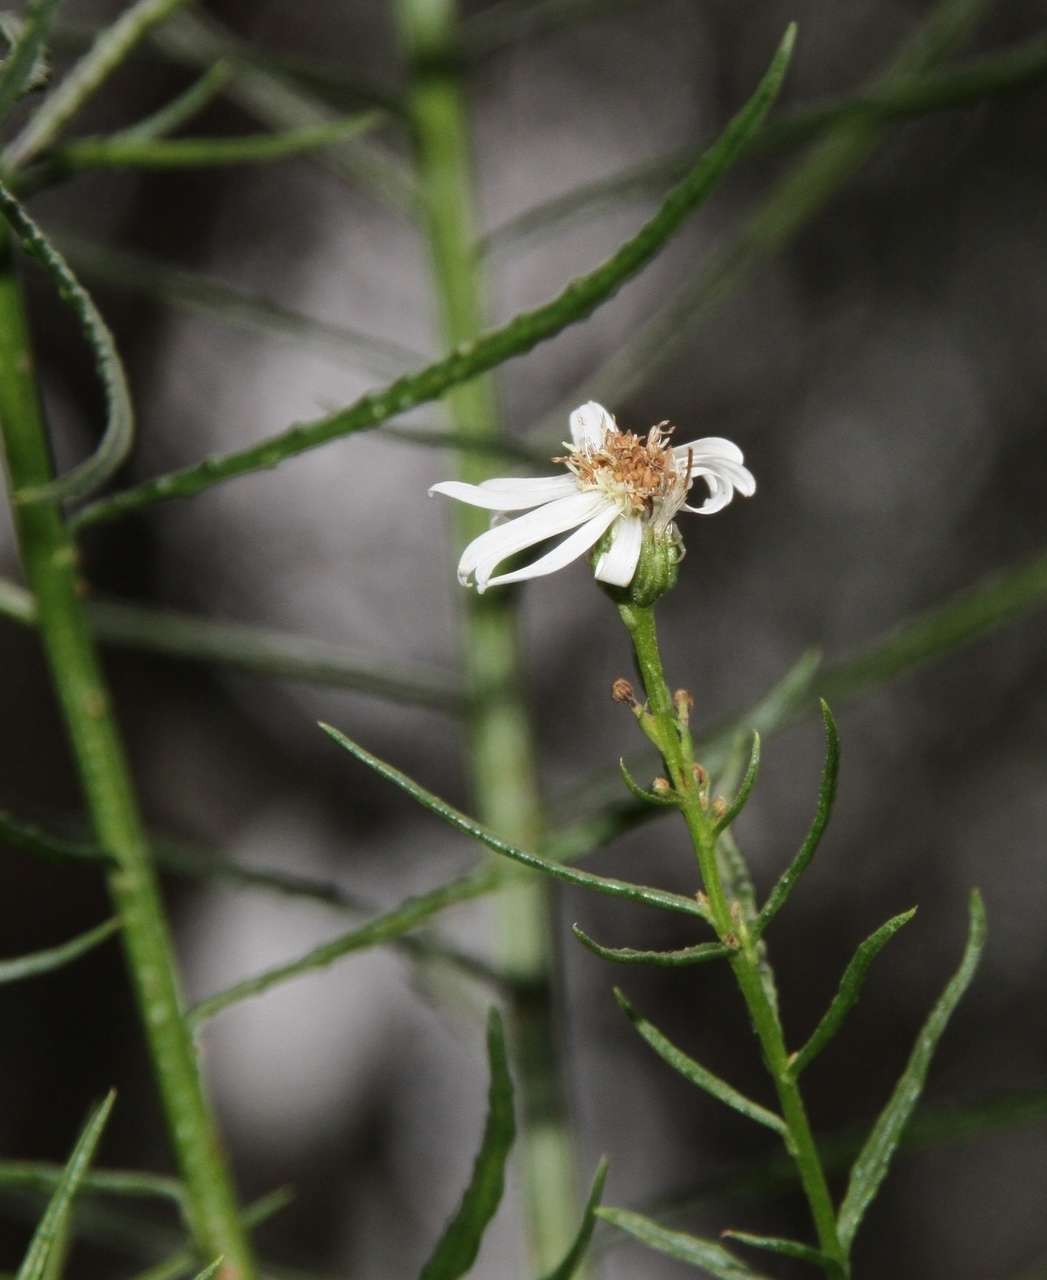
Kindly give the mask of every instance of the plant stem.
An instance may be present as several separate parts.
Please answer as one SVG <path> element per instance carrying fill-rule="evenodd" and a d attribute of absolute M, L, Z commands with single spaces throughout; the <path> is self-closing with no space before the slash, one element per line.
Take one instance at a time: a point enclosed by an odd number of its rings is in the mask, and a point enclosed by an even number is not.
<path fill-rule="evenodd" d="M 75 546 L 56 502 L 20 503 L 18 492 L 48 483 L 54 477 L 48 442 L 33 371 L 33 362 L 21 291 L 6 230 L 0 234 L 0 419 L 15 526 L 27 579 L 35 597 L 42 640 L 98 841 L 115 860 L 108 877 L 111 896 L 123 924 L 122 937 L 175 1149 L 187 1190 L 187 1211 L 194 1238 L 207 1257 L 225 1256 L 223 1280 L 249 1280 L 255 1272 L 214 1124 L 204 1095 L 194 1047 L 185 1023 L 173 949 L 138 812 L 122 744 L 86 616 Z"/>
<path fill-rule="evenodd" d="M 555 965 L 550 886 L 543 877 L 533 876 L 499 896 L 498 930 L 502 965 L 513 981 L 511 1024 L 525 1117 L 522 1136 L 529 1241 L 534 1267 L 544 1272 L 559 1262 L 576 1229 L 578 1197 L 551 982 Z M 483 329 L 483 290 L 475 267 L 473 201 L 466 107 L 457 75 L 455 52 L 458 24 L 455 0 L 399 0 L 397 8 L 401 40 L 410 61 L 409 117 L 414 131 L 423 219 L 440 307 L 442 334 L 449 348 L 472 342 Z M 472 784 L 480 820 L 503 836 L 533 848 L 541 835 L 540 803 L 531 735 L 520 680 L 520 657 L 512 592 L 467 595 L 465 654 L 468 691 L 473 700 L 468 729 Z M 447 397 L 453 429 L 469 442 L 497 439 L 500 433 L 494 385 L 486 375 L 453 387 Z M 461 450 L 457 469 L 464 480 L 477 483 L 488 474 L 489 462 L 478 449 Z M 486 514 L 464 505 L 456 507 L 457 533 L 464 543 L 486 528 Z"/>
<path fill-rule="evenodd" d="M 678 720 L 662 666 L 652 608 L 623 604 L 618 610 L 630 634 L 647 697 L 649 714 L 654 722 L 656 738 L 693 843 L 714 926 L 721 941 L 732 948 L 731 967 L 749 1013 L 766 1067 L 773 1080 L 787 1127 L 786 1145 L 797 1166 L 822 1251 L 832 1263 L 826 1270 L 831 1276 L 847 1275 L 848 1261 L 837 1231 L 835 1211 L 819 1153 L 812 1134 L 799 1086 L 792 1072 L 781 1023 L 761 976 L 761 961 L 741 911 L 733 912 L 724 890 L 716 853 L 717 837 L 696 772 L 690 733 Z"/>

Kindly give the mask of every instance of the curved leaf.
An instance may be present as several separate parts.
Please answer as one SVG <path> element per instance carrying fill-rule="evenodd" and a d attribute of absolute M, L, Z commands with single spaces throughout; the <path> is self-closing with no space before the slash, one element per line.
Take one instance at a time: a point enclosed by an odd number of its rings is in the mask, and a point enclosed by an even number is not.
<path fill-rule="evenodd" d="M 915 907 L 890 919 L 860 945 L 841 978 L 838 990 L 829 1008 L 806 1043 L 791 1059 L 791 1070 L 794 1076 L 799 1075 L 828 1043 L 840 1028 L 847 1014 L 859 998 L 869 966 L 886 944 L 916 913 Z"/>
<path fill-rule="evenodd" d="M 63 0 L 29 0 L 24 13 L 18 21 L 17 28 L 5 33 L 10 41 L 8 53 L 0 63 L 0 119 L 4 118 L 14 102 L 31 87 L 35 72 L 45 54 L 45 45 L 58 8 Z"/>
<path fill-rule="evenodd" d="M 581 1264 L 589 1247 L 596 1222 L 596 1213 L 599 1205 L 607 1175 L 608 1161 L 604 1156 L 597 1166 L 579 1230 L 567 1253 L 563 1259 L 543 1280 L 571 1280 Z"/>
<path fill-rule="evenodd" d="M 843 1271 L 840 1264 L 817 1248 L 800 1242 L 783 1238 L 763 1236 L 736 1230 L 726 1230 L 721 1234 L 726 1238 L 736 1240 L 751 1247 L 775 1253 L 782 1256 L 810 1263 L 821 1268 L 834 1277 L 843 1277 Z"/>
<path fill-rule="evenodd" d="M 115 1100 L 115 1093 L 111 1092 L 90 1116 L 73 1151 L 41 1221 L 38 1225 L 22 1263 L 17 1273 L 16 1280 L 43 1280 L 51 1251 L 63 1233 L 71 1205 L 92 1159 Z"/>
<path fill-rule="evenodd" d="M 746 805 L 756 780 L 760 766 L 761 741 L 759 733 L 754 731 L 752 737 L 752 744 L 749 762 L 744 776 L 735 797 L 723 815 L 715 821 L 714 830 L 717 836 L 730 827 Z"/>
<path fill-rule="evenodd" d="M 640 950 L 629 948 L 614 948 L 601 945 L 584 932 L 578 925 L 574 924 L 571 929 L 575 937 L 588 949 L 605 960 L 623 964 L 646 965 L 661 967 L 684 967 L 731 955 L 731 949 L 721 943 L 713 942 L 701 943 L 693 946 L 674 950 Z"/>
<path fill-rule="evenodd" d="M 341 746 L 384 778 L 394 783 L 422 805 L 452 826 L 482 843 L 493 851 L 531 868 L 578 886 L 590 888 L 607 894 L 690 915 L 704 915 L 697 901 L 671 892 L 597 875 L 571 868 L 518 848 L 488 830 L 392 766 L 376 757 L 330 725 L 321 723 L 320 727 Z"/>
<path fill-rule="evenodd" d="M 681 1051 L 651 1023 L 638 1014 L 621 991 L 615 987 L 615 998 L 640 1035 L 660 1057 L 693 1084 L 709 1093 L 718 1100 L 750 1119 L 762 1124 L 784 1137 L 787 1132 L 786 1122 L 781 1117 L 748 1098 L 726 1082 L 696 1062 Z"/>
<path fill-rule="evenodd" d="M 887 1104 L 881 1113 L 852 1167 L 847 1189 L 838 1214 L 839 1236 L 845 1248 L 851 1244 L 866 1210 L 878 1191 L 910 1117 L 920 1098 L 935 1049 L 955 1009 L 974 976 L 986 941 L 986 917 L 980 893 L 975 888 L 970 895 L 968 936 L 961 963 L 922 1027 L 908 1062 Z"/>
<path fill-rule="evenodd" d="M 61 945 L 0 962 L 0 985 L 19 981 L 52 971 L 76 960 L 111 937 L 120 927 L 120 919 L 113 918 Z"/>
<path fill-rule="evenodd" d="M 811 861 L 829 822 L 837 787 L 840 753 L 839 735 L 828 704 L 822 699 L 820 705 L 826 737 L 826 757 L 820 786 L 816 812 L 809 831 L 793 861 L 779 879 L 757 917 L 752 932 L 755 939 L 759 939 L 788 898 L 796 883 Z"/>
<path fill-rule="evenodd" d="M 487 1043 L 490 1077 L 487 1118 L 480 1150 L 476 1158 L 471 1178 L 458 1209 L 448 1224 L 434 1252 L 420 1273 L 420 1280 L 457 1280 L 470 1269 L 478 1254 L 483 1235 L 499 1204 L 504 1190 L 505 1164 L 515 1136 L 512 1081 L 508 1069 L 505 1041 L 500 1018 L 496 1010 L 492 1009 L 488 1020 Z"/>
<path fill-rule="evenodd" d="M 11 227 L 25 252 L 41 263 L 64 301 L 70 305 L 93 352 L 107 401 L 107 423 L 100 443 L 90 457 L 50 483 L 16 492 L 15 501 L 25 503 L 51 499 L 71 499 L 88 495 L 107 481 L 124 461 L 133 443 L 134 417 L 126 376 L 111 333 L 91 298 L 79 283 L 64 259 L 50 243 L 12 194 L 0 182 L 0 211 Z"/>
<path fill-rule="evenodd" d="M 767 1280 L 763 1276 L 751 1270 L 748 1265 L 717 1243 L 665 1228 L 651 1219 L 634 1212 L 612 1208 L 601 1208 L 596 1211 L 598 1216 L 631 1235 L 645 1245 L 680 1261 L 703 1269 L 717 1280 Z"/>

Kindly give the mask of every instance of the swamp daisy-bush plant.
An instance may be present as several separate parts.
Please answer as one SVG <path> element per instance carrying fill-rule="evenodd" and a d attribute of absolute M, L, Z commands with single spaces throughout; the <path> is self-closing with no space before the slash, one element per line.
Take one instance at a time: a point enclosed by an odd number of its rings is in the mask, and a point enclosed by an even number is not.
<path fill-rule="evenodd" d="M 106 1090 L 60 1166 L 0 1161 L 0 1184 L 43 1192 L 16 1275 L 23 1280 L 79 1274 L 78 1237 L 107 1222 L 142 1249 L 143 1277 L 246 1279 L 284 1274 L 252 1240 L 253 1229 L 290 1204 L 286 1189 L 243 1204 L 201 1063 L 209 1022 L 227 1009 L 368 949 L 394 946 L 424 979 L 433 960 L 465 983 L 453 1004 L 459 1018 L 484 991 L 488 1093 L 475 1107 L 480 1139 L 471 1174 L 447 1164 L 458 1198 L 432 1193 L 451 1212 L 413 1273 L 434 1280 L 477 1274 L 596 1278 L 612 1246 L 628 1238 L 703 1275 L 744 1280 L 796 1262 L 836 1280 L 860 1273 L 854 1250 L 860 1227 L 907 1135 L 934 1133 L 917 1112 L 936 1048 L 977 970 L 987 931 L 981 895 L 970 891 L 967 943 L 874 1122 L 824 1141 L 811 1120 L 807 1071 L 842 1030 L 879 952 L 915 915 L 912 907 L 890 917 L 858 945 L 820 1019 L 799 1037 L 778 990 L 777 919 L 810 872 L 834 808 L 841 741 L 830 707 L 1028 613 L 1047 599 L 1044 553 L 969 589 L 833 667 L 806 655 L 750 709 L 718 727 L 702 723 L 708 669 L 665 676 L 654 611 L 669 590 L 699 591 L 704 553 L 685 563 L 680 514 L 714 515 L 757 486 L 738 444 L 664 422 L 634 432 L 593 399 L 566 413 L 570 434 L 555 477 L 503 473 L 541 451 L 504 433 L 493 374 L 588 318 L 658 257 L 743 161 L 810 143 L 745 217 L 586 382 L 584 393 L 621 406 L 703 319 L 810 222 L 888 136 L 891 122 L 991 100 L 1047 81 L 1043 38 L 958 66 L 950 62 L 987 6 L 979 0 L 941 0 L 873 85 L 839 101 L 786 112 L 777 106 L 797 38 L 789 25 L 749 95 L 713 140 L 528 212 L 483 239 L 476 232 L 465 76 L 523 24 L 558 26 L 586 6 L 496 6 L 463 23 L 452 0 L 398 0 L 384 12 L 406 68 L 396 91 L 353 83 L 339 70 L 253 50 L 207 10 L 176 0 L 132 0 L 89 36 L 62 21 L 74 0 L 30 0 L 0 22 L 0 116 L 0 426 L 13 530 L 25 583 L 0 580 L 0 615 L 37 631 L 82 792 L 83 815 L 0 813 L 3 845 L 64 866 L 89 866 L 104 881 L 112 912 L 72 938 L 0 961 L 0 985 L 51 974 L 119 936 L 175 1169 L 171 1175 L 101 1167 L 95 1161 L 111 1112 L 126 1104 Z M 476 868 L 379 910 L 344 887 L 306 874 L 217 860 L 158 837 L 147 825 L 101 647 L 110 644 L 371 695 L 460 717 L 474 814 L 465 813 L 328 722 L 320 727 L 339 748 L 485 852 Z M 94 597 L 92 529 L 283 464 L 364 431 L 410 434 L 396 419 L 439 401 L 448 430 L 412 436 L 454 454 L 457 475 L 431 488 L 454 502 L 463 645 L 461 681 L 451 682 L 298 638 Z M 443 353 L 428 362 L 402 343 L 340 328 L 161 263 L 93 246 L 76 228 L 54 231 L 42 197 L 85 174 L 272 164 L 305 155 L 415 224 L 428 258 Z M 781 1152 L 745 1175 L 801 1189 L 805 1224 L 787 1237 L 761 1203 L 722 1238 L 683 1231 L 668 1209 L 612 1206 L 608 1161 L 597 1161 L 583 1193 L 561 1024 L 568 1017 L 552 888 L 559 883 L 616 900 L 626 928 L 644 907 L 661 913 L 663 945 L 610 946 L 576 923 L 577 947 L 628 975 L 611 998 L 656 1060 L 651 1089 L 673 1072 L 769 1135 Z M 137 407 L 117 338 L 88 285 L 94 277 L 231 323 L 347 352 L 395 372 L 359 396 L 275 433 L 134 482 L 121 470 L 134 455 Z M 585 558 L 626 630 L 636 671 L 611 687 L 659 759 L 650 783 L 632 762 L 561 800 L 559 821 L 542 804 L 512 585 L 551 574 Z M 319 902 L 356 918 L 321 944 L 189 1004 L 160 873 Z M 482 263 L 514 242 L 636 189 L 657 191 L 657 208 L 600 263 L 581 262 L 545 301 L 496 324 L 488 319 Z M 729 971 L 769 1081 L 762 1101 L 701 1062 L 641 1010 L 630 969 Z M 86 459 L 57 469 L 23 283 L 28 263 L 66 308 L 97 370 L 105 416 Z M 821 711 L 826 757 L 809 827 L 796 852 L 774 847 L 751 872 L 735 828 L 756 789 L 763 739 L 812 711 Z M 141 56 L 192 71 L 192 80 L 154 112 L 91 136 L 76 131 L 96 96 L 110 90 L 111 122 L 122 106 L 109 78 Z M 674 889 L 650 884 L 638 867 L 613 877 L 587 864 L 602 847 L 643 824 L 652 847 L 677 815 L 693 852 Z M 496 902 L 496 954 L 480 959 L 431 927 L 450 907 L 489 895 Z M 1043 1117 L 1043 1092 L 939 1116 L 937 1134 Z M 526 1263 L 489 1262 L 481 1252 L 509 1184 L 520 1201 Z M 221 98 L 248 112 L 264 131 L 215 137 L 197 118 Z M 179 1234 L 171 1240 L 133 1210 L 143 1196 L 177 1209 Z M 677 975 L 698 1029 L 715 1023 L 721 1006 L 697 998 L 691 973 Z M 88 1195 L 115 1198 L 115 1218 L 73 1212 Z M 846 1083 L 851 1123 L 873 1106 Z M 74 1056 L 59 1064 L 71 1089 L 85 1087 Z M 778 875 L 762 893 L 753 885 L 773 857 Z M 582 662 L 572 684 L 582 699 L 590 667 Z"/>

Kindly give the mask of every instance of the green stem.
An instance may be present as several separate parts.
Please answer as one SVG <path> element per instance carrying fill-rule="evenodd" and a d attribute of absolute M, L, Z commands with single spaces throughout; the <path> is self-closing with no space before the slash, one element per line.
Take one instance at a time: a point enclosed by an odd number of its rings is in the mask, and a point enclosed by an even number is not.
<path fill-rule="evenodd" d="M 511 1022 L 525 1118 L 522 1141 L 530 1248 L 535 1269 L 545 1272 L 561 1258 L 576 1230 L 578 1196 L 551 981 L 555 966 L 550 887 L 544 877 L 532 876 L 499 896 L 500 963 L 513 980 Z M 455 0 L 398 0 L 397 11 L 401 40 L 412 66 L 408 105 L 415 141 L 423 219 L 440 307 L 442 335 L 449 349 L 472 343 L 483 328 L 483 290 L 475 267 L 473 201 L 467 112 L 456 71 L 455 45 L 459 26 Z M 541 836 L 540 802 L 530 727 L 520 680 L 520 655 L 512 592 L 467 596 L 465 647 L 467 686 L 472 699 L 469 721 L 469 758 L 477 811 L 481 821 L 505 837 L 533 848 Z M 489 376 L 481 376 L 453 387 L 447 397 L 453 429 L 468 443 L 496 440 L 500 434 L 495 388 Z M 489 461 L 477 448 L 463 448 L 458 457 L 459 476 L 476 484 L 489 473 Z M 486 514 L 464 505 L 456 508 L 457 533 L 462 542 L 475 538 L 487 525 Z"/>
<path fill-rule="evenodd" d="M 814 1140 L 798 1083 L 792 1073 L 781 1023 L 761 976 L 761 960 L 746 927 L 744 913 L 733 911 L 725 893 L 717 858 L 717 836 L 698 782 L 689 731 L 678 722 L 659 652 L 653 608 L 624 604 L 618 609 L 630 634 L 656 732 L 652 735 L 659 745 L 693 844 L 714 926 L 721 941 L 732 948 L 731 967 L 747 1008 L 766 1066 L 776 1088 L 787 1128 L 786 1145 L 796 1164 L 809 1205 L 821 1250 L 832 1262 L 832 1276 L 847 1272 L 847 1258 L 837 1232 L 835 1211 L 819 1153 Z"/>
<path fill-rule="evenodd" d="M 35 595 L 40 631 L 98 841 L 115 860 L 108 877 L 111 896 L 123 924 L 124 945 L 172 1137 L 187 1190 L 187 1209 L 193 1235 L 207 1256 L 225 1256 L 224 1280 L 249 1280 L 255 1273 L 231 1184 L 198 1071 L 194 1046 L 184 1021 L 174 953 L 136 805 L 127 764 L 86 615 L 74 544 L 55 501 L 20 502 L 18 492 L 49 483 L 54 474 L 36 386 L 26 317 L 7 232 L 0 233 L 0 418 L 15 525 L 28 583 Z"/>

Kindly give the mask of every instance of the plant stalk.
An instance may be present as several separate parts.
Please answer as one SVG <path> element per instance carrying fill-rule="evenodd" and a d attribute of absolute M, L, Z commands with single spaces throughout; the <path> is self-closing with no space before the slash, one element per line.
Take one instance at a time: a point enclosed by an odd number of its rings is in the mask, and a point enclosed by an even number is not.
<path fill-rule="evenodd" d="M 20 503 L 18 493 L 47 483 L 54 477 L 48 440 L 33 369 L 33 360 L 21 289 L 6 228 L 0 230 L 0 421 L 15 528 L 27 580 L 35 598 L 42 641 L 98 842 L 115 860 L 107 879 L 114 906 L 122 922 L 122 938 L 175 1152 L 187 1190 L 187 1215 L 196 1245 L 207 1258 L 225 1257 L 221 1280 L 250 1280 L 256 1274 L 214 1122 L 205 1097 L 193 1042 L 186 1026 L 173 947 L 138 811 L 124 750 L 87 618 L 74 543 L 56 502 Z"/>
<path fill-rule="evenodd" d="M 781 1022 L 761 977 L 761 961 L 741 911 L 733 911 L 725 893 L 716 854 L 717 835 L 696 769 L 690 732 L 679 717 L 666 680 L 659 650 L 653 608 L 622 604 L 618 609 L 632 640 L 635 656 L 648 701 L 648 712 L 654 722 L 654 737 L 660 749 L 693 844 L 714 927 L 721 942 L 732 948 L 731 967 L 745 1003 L 768 1071 L 774 1082 L 787 1128 L 786 1146 L 796 1165 L 808 1203 L 822 1253 L 828 1258 L 827 1274 L 834 1278 L 848 1275 L 848 1260 L 838 1235 L 834 1205 L 798 1084 L 792 1072 Z"/>
<path fill-rule="evenodd" d="M 524 1111 L 521 1139 L 529 1244 L 534 1268 L 544 1273 L 559 1262 L 576 1231 L 578 1192 L 552 984 L 555 967 L 551 887 L 536 874 L 500 894 L 497 923 L 501 965 L 514 982 L 510 1023 Z M 400 40 L 410 63 L 409 117 L 414 133 L 422 217 L 439 305 L 442 335 L 449 349 L 471 343 L 483 329 L 483 290 L 476 264 L 469 128 L 456 55 L 458 20 L 456 0 L 397 0 Z M 520 677 L 521 667 L 513 593 L 502 591 L 482 596 L 469 592 L 465 606 L 465 665 L 472 710 L 468 722 L 470 779 L 480 820 L 508 839 L 533 848 L 541 837 L 541 811 L 532 739 Z M 446 396 L 453 429 L 468 443 L 497 440 L 501 433 L 494 383 L 486 374 L 456 387 Z M 489 458 L 474 447 L 460 450 L 456 469 L 463 480 L 477 484 L 489 474 Z M 456 503 L 456 530 L 461 543 L 473 539 L 487 527 L 487 513 Z"/>

